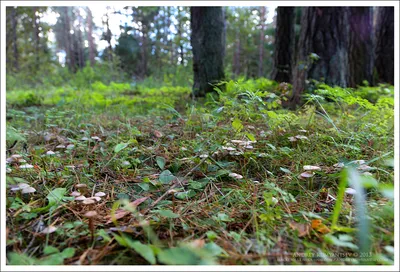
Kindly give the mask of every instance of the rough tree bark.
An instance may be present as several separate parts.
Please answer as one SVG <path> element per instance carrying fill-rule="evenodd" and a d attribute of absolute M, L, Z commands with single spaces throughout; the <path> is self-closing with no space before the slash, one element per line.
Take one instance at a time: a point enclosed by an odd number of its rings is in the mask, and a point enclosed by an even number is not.
<path fill-rule="evenodd" d="M 376 57 L 375 60 L 375 68 L 377 76 L 377 81 L 381 83 L 387 83 L 394 84 L 394 7 L 379 7 L 378 10 L 375 34 L 376 43 L 375 52 Z"/>
<path fill-rule="evenodd" d="M 194 75 L 193 96 L 198 97 L 205 96 L 207 92 L 212 92 L 214 87 L 211 85 L 219 83 L 224 78 L 223 61 L 225 53 L 225 22 L 224 13 L 222 7 L 191 7 L 191 25 L 192 29 L 191 38 L 191 43 L 193 50 L 193 67 Z M 218 87 L 223 88 L 223 86 Z"/>
<path fill-rule="evenodd" d="M 259 78 L 263 76 L 263 62 L 264 44 L 265 37 L 264 35 L 265 25 L 266 7 L 262 5 L 260 15 L 261 26 L 260 33 L 259 52 L 258 74 Z"/>
<path fill-rule="evenodd" d="M 12 34 L 13 46 L 14 65 L 15 72 L 19 70 L 19 56 L 17 40 L 17 19 L 16 8 L 12 6 L 11 13 Z"/>
<path fill-rule="evenodd" d="M 294 63 L 295 43 L 295 7 L 277 7 L 277 21 L 275 35 L 274 67 L 272 73 L 272 79 L 279 82 L 292 82 L 292 68 Z"/>
<path fill-rule="evenodd" d="M 349 28 L 349 7 L 308 7 L 303 10 L 301 25 L 301 31 L 298 44 L 297 61 L 293 73 L 293 95 L 290 102 L 292 108 L 301 102 L 301 96 L 306 87 L 305 81 L 309 78 L 324 82 L 329 85 L 335 85 L 345 87 L 348 85 L 349 66 L 348 60 Z M 309 57 L 311 53 L 318 54 L 318 60 Z"/>
<path fill-rule="evenodd" d="M 87 36 L 89 48 L 89 58 L 91 66 L 93 67 L 95 63 L 95 48 L 93 36 L 93 20 L 92 13 L 89 7 L 86 8 L 87 16 L 88 16 L 87 19 L 88 29 Z"/>
<path fill-rule="evenodd" d="M 40 41 L 39 32 L 40 34 L 39 25 L 39 18 L 37 15 L 37 7 L 32 7 L 33 17 L 34 25 L 34 29 L 35 47 L 34 45 L 35 51 L 35 66 L 38 67 L 39 65 L 40 58 L 39 54 L 40 46 Z"/>
<path fill-rule="evenodd" d="M 350 31 L 349 54 L 349 87 L 355 87 L 358 85 L 362 85 L 363 81 L 367 80 L 371 85 L 373 80 L 372 76 L 373 72 L 374 51 L 373 48 L 373 7 L 350 7 Z"/>

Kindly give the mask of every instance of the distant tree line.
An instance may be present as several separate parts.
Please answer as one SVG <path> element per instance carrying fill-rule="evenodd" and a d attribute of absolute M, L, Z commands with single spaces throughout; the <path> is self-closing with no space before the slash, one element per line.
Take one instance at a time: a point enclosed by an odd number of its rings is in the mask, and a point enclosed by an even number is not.
<path fill-rule="evenodd" d="M 266 20 L 269 10 L 264 7 L 127 7 L 121 9 L 107 8 L 102 17 L 102 27 L 94 24 L 92 11 L 87 7 L 7 7 L 6 14 L 6 51 L 7 73 L 12 74 L 24 73 L 33 79 L 40 80 L 39 73 L 44 74 L 60 66 L 58 58 L 61 51 L 65 56 L 65 69 L 74 74 L 88 65 L 94 67 L 99 64 L 107 64 L 110 70 L 119 68 L 129 79 L 142 80 L 151 76 L 161 78 L 165 75 L 185 71 L 191 77 L 193 67 L 193 88 L 195 96 L 203 96 L 214 89 L 213 84 L 229 78 L 269 77 L 279 82 L 287 82 L 293 84 L 292 106 L 300 103 L 302 94 L 312 79 L 332 85 L 351 87 L 364 84 L 394 83 L 394 7 L 278 7 L 272 22 Z M 120 26 L 121 34 L 117 35 L 111 31 L 110 18 L 117 14 L 126 16 L 127 22 Z M 43 20 L 45 11 L 57 14 L 57 22 L 51 26 Z M 97 49 L 96 36 L 108 45 L 100 53 Z M 52 45 L 47 38 L 53 34 L 56 42 Z"/>

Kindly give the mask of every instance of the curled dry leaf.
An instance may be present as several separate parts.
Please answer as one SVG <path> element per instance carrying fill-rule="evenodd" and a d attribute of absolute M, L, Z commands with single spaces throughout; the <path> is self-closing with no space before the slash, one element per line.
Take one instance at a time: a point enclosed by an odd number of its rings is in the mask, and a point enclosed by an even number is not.
<path fill-rule="evenodd" d="M 155 130 L 154 129 L 153 134 L 155 137 L 159 138 L 163 137 L 163 133 L 157 130 Z"/>
<path fill-rule="evenodd" d="M 310 225 L 307 223 L 298 223 L 293 221 L 289 223 L 289 225 L 293 230 L 297 230 L 298 232 L 298 237 L 305 237 L 303 236 L 309 235 L 310 231 Z"/>
<path fill-rule="evenodd" d="M 320 219 L 314 219 L 316 220 L 312 220 L 311 225 L 312 229 L 313 229 L 323 234 L 326 234 L 332 231 L 325 225 L 324 225 Z"/>

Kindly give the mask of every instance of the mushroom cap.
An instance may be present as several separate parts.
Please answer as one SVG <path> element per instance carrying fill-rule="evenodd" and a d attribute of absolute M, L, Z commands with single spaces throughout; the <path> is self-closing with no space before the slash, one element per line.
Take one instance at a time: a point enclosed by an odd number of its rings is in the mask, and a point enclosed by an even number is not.
<path fill-rule="evenodd" d="M 90 198 L 86 198 L 82 203 L 86 205 L 94 204 L 95 202 L 96 201 Z"/>
<path fill-rule="evenodd" d="M 25 194 L 32 193 L 36 192 L 36 189 L 32 187 L 26 187 L 28 188 L 23 188 L 22 190 L 22 194 Z"/>
<path fill-rule="evenodd" d="M 84 216 L 84 217 L 91 218 L 95 217 L 99 214 L 95 211 L 89 211 L 85 213 Z"/>
<path fill-rule="evenodd" d="M 300 177 L 305 178 L 310 178 L 314 176 L 314 173 L 310 172 L 304 172 L 300 174 Z"/>
<path fill-rule="evenodd" d="M 88 186 L 85 184 L 76 184 L 75 187 L 78 188 L 85 188 Z"/>
<path fill-rule="evenodd" d="M 97 192 L 94 196 L 98 197 L 102 197 L 106 195 L 104 192 Z"/>
<path fill-rule="evenodd" d="M 356 194 L 356 190 L 352 188 L 346 188 L 345 192 L 346 194 L 355 195 Z"/>
<path fill-rule="evenodd" d="M 320 171 L 321 169 L 322 168 L 318 166 L 308 165 L 304 165 L 303 167 L 304 171 Z"/>
<path fill-rule="evenodd" d="M 86 197 L 82 195 L 79 196 L 74 198 L 76 199 L 74 200 L 81 201 L 82 201 L 86 199 Z"/>
<path fill-rule="evenodd" d="M 49 234 L 55 232 L 58 228 L 53 226 L 49 226 L 47 227 L 40 232 L 44 234 Z"/>
<path fill-rule="evenodd" d="M 76 191 L 74 191 L 69 194 L 72 196 L 76 196 L 77 197 L 81 195 L 81 193 Z"/>
<path fill-rule="evenodd" d="M 93 199 L 97 201 L 97 202 L 101 201 L 101 198 L 97 196 L 93 196 L 95 197 L 92 197 L 89 199 Z"/>

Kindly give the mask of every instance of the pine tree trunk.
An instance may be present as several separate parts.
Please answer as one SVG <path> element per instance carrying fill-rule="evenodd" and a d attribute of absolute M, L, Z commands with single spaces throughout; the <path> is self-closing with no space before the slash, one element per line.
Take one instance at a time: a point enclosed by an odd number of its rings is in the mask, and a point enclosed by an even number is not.
<path fill-rule="evenodd" d="M 88 31 L 87 36 L 89 48 L 89 58 L 91 66 L 93 67 L 95 63 L 95 49 L 93 37 L 93 20 L 92 13 L 89 7 L 88 6 L 86 10 L 88 18 L 87 16 Z"/>
<path fill-rule="evenodd" d="M 263 62 L 264 42 L 265 38 L 264 35 L 265 23 L 266 7 L 262 5 L 261 10 L 260 18 L 261 24 L 260 34 L 259 49 L 259 55 L 258 72 L 258 76 L 261 77 L 263 76 Z"/>
<path fill-rule="evenodd" d="M 33 14 L 34 28 L 35 46 L 35 66 L 38 67 L 39 65 L 40 55 L 39 57 L 40 41 L 39 32 L 40 34 L 39 25 L 39 17 L 36 15 L 37 9 L 36 7 L 32 7 Z"/>
<path fill-rule="evenodd" d="M 65 27 L 64 32 L 67 38 L 66 39 L 66 59 L 68 66 L 71 71 L 75 72 L 75 58 L 72 41 L 71 32 L 70 34 L 71 27 L 70 23 L 69 12 L 70 8 L 68 7 L 64 7 L 65 25 Z"/>
<path fill-rule="evenodd" d="M 372 25 L 373 15 L 373 7 L 350 7 L 350 31 L 349 54 L 349 87 L 355 87 L 362 84 L 365 79 L 372 85 L 372 77 L 374 56 L 373 43 L 373 29 Z"/>
<path fill-rule="evenodd" d="M 17 19 L 16 8 L 14 7 L 12 7 L 11 12 L 11 16 L 12 32 L 13 48 L 14 66 L 15 71 L 19 71 L 19 56 L 17 38 Z"/>
<path fill-rule="evenodd" d="M 375 62 L 375 68 L 377 76 L 377 81 L 380 83 L 387 83 L 394 84 L 394 7 L 379 7 L 378 10 L 375 35 L 376 39 L 375 55 L 376 55 Z"/>
<path fill-rule="evenodd" d="M 280 82 L 292 82 L 292 70 L 294 62 L 295 42 L 295 7 L 277 7 L 277 22 L 275 36 L 274 68 L 271 76 L 273 80 Z"/>
<path fill-rule="evenodd" d="M 238 29 L 236 33 L 235 50 L 233 60 L 233 72 L 236 77 L 238 77 L 240 73 L 240 54 L 241 48 L 240 37 L 240 33 Z"/>
<path fill-rule="evenodd" d="M 211 84 L 216 84 L 224 79 L 224 72 L 223 61 L 225 53 L 225 22 L 224 13 L 222 7 L 191 7 L 191 25 L 192 29 L 191 38 L 191 43 L 193 50 L 193 65 L 194 77 L 193 96 L 198 97 L 205 96 L 207 92 L 212 92 L 214 88 Z M 223 86 L 218 86 L 223 89 Z"/>
<path fill-rule="evenodd" d="M 300 36 L 299 38 L 297 60 L 293 75 L 293 95 L 291 99 L 291 106 L 294 107 L 300 103 L 302 94 L 306 88 L 306 79 L 313 79 L 324 82 L 329 85 L 335 85 L 345 87 L 348 85 L 349 70 L 348 56 L 349 38 L 349 7 L 308 7 L 303 10 Z M 309 57 L 312 53 L 316 54 L 319 58 L 313 57 Z"/>

